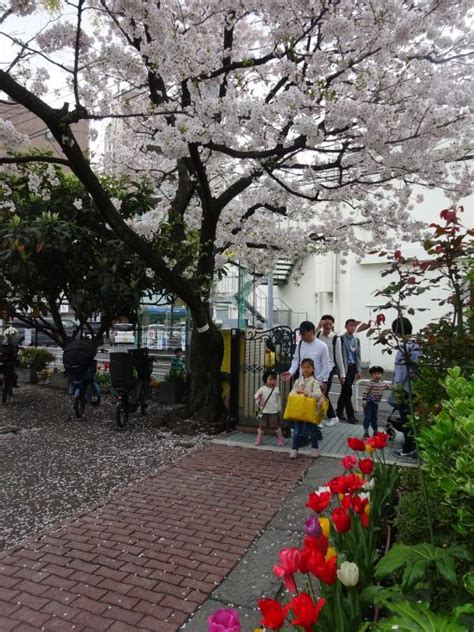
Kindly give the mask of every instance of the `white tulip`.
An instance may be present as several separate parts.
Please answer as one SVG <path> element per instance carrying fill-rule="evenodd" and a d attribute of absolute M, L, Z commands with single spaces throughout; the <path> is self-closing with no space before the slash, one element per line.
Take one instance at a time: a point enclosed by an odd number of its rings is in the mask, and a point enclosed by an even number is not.
<path fill-rule="evenodd" d="M 357 585 L 359 581 L 359 569 L 356 563 L 350 562 L 343 562 L 340 567 L 337 571 L 337 576 L 339 580 L 344 586 L 349 587 L 353 587 Z"/>

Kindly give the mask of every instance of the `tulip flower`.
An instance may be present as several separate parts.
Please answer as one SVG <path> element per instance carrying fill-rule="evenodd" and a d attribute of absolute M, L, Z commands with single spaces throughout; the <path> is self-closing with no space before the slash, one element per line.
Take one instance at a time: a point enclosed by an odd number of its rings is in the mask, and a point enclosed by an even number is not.
<path fill-rule="evenodd" d="M 389 435 L 382 432 L 377 432 L 374 436 L 367 439 L 366 445 L 367 445 L 375 449 L 381 449 L 385 448 L 388 444 L 389 440 Z"/>
<path fill-rule="evenodd" d="M 241 629 L 238 611 L 231 608 L 222 608 L 217 610 L 214 614 L 208 617 L 208 632 L 241 632 Z"/>
<path fill-rule="evenodd" d="M 359 460 L 359 468 L 363 474 L 367 475 L 371 474 L 374 468 L 374 463 L 372 459 L 368 458 L 364 458 L 364 459 Z"/>
<path fill-rule="evenodd" d="M 320 494 L 313 492 L 311 492 L 308 497 L 308 500 L 305 507 L 308 507 L 317 513 L 320 513 L 326 509 L 329 505 L 331 501 L 331 492 L 324 492 Z"/>
<path fill-rule="evenodd" d="M 349 447 L 355 451 L 359 451 L 363 452 L 365 449 L 365 442 L 362 440 L 358 438 L 355 437 L 351 437 L 347 439 L 347 443 Z"/>
<path fill-rule="evenodd" d="M 324 559 L 327 563 L 329 560 L 337 555 L 337 552 L 335 548 L 333 547 L 328 547 L 327 552 Z"/>
<path fill-rule="evenodd" d="M 295 593 L 297 592 L 296 585 L 294 577 L 294 573 L 299 570 L 299 566 L 301 554 L 300 550 L 296 547 L 282 549 L 279 553 L 279 565 L 274 565 L 273 569 L 275 576 L 282 577 L 286 587 L 290 592 Z"/>
<path fill-rule="evenodd" d="M 350 530 L 351 524 L 351 518 L 347 511 L 341 507 L 337 507 L 339 508 L 334 509 L 332 515 L 332 519 L 337 532 L 344 533 Z"/>
<path fill-rule="evenodd" d="M 314 537 L 321 535 L 322 531 L 320 523 L 316 516 L 310 516 L 305 522 L 305 531 L 307 535 Z"/>
<path fill-rule="evenodd" d="M 360 496 L 355 496 L 351 497 L 351 506 L 354 511 L 359 514 L 361 514 L 364 512 L 365 508 L 368 503 L 368 498 L 363 498 Z"/>
<path fill-rule="evenodd" d="M 313 632 L 314 627 L 317 622 L 321 608 L 325 605 L 325 600 L 321 597 L 316 604 L 308 593 L 302 592 L 291 600 L 289 607 L 293 613 L 294 617 L 291 623 L 295 626 L 299 626 L 303 628 L 304 632 Z"/>
<path fill-rule="evenodd" d="M 322 534 L 317 537 L 311 537 L 307 536 L 304 540 L 304 549 L 312 551 L 316 551 L 323 555 L 322 556 L 326 555 L 328 549 L 329 543 L 328 536 Z"/>
<path fill-rule="evenodd" d="M 342 584 L 347 587 L 353 587 L 357 585 L 359 581 L 359 569 L 356 563 L 344 561 L 341 565 L 337 572 L 337 577 Z"/>
<path fill-rule="evenodd" d="M 337 556 L 334 556 L 327 560 L 319 560 L 316 558 L 312 558 L 310 561 L 310 572 L 316 577 L 328 585 L 332 585 L 336 583 L 337 577 L 336 570 L 337 572 Z"/>
<path fill-rule="evenodd" d="M 352 470 L 355 466 L 357 462 L 357 458 L 356 457 L 352 455 L 347 455 L 349 456 L 345 456 L 342 460 L 342 462 L 344 469 L 348 470 Z"/>
<path fill-rule="evenodd" d="M 369 524 L 369 514 L 364 512 L 365 513 L 360 514 L 360 517 L 361 525 L 363 528 L 367 528 Z"/>
<path fill-rule="evenodd" d="M 284 625 L 289 607 L 287 606 L 283 606 L 277 601 L 270 598 L 261 598 L 258 602 L 258 607 L 263 616 L 260 622 L 264 627 L 270 630 L 280 630 Z"/>
<path fill-rule="evenodd" d="M 319 520 L 320 525 L 324 536 L 329 537 L 330 533 L 330 522 L 328 518 L 324 517 L 320 517 Z"/>

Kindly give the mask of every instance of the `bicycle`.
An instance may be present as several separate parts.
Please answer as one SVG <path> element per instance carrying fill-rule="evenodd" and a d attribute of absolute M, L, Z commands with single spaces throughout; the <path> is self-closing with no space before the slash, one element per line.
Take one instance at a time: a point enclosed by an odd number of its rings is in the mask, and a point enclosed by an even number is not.
<path fill-rule="evenodd" d="M 128 352 L 112 353 L 110 357 L 110 370 L 112 386 L 116 400 L 115 415 L 115 420 L 118 428 L 122 430 L 127 427 L 130 414 L 140 409 L 142 415 L 146 415 L 148 405 L 147 401 L 150 394 L 149 388 L 151 373 L 151 361 L 148 356 L 148 349 L 133 349 Z"/>
<path fill-rule="evenodd" d="M 69 380 L 69 391 L 73 396 L 73 410 L 76 418 L 81 418 L 85 413 L 86 402 L 90 401 L 91 405 L 95 407 L 99 405 L 101 400 L 100 388 L 95 380 L 96 362 L 94 358 L 95 354 L 95 350 L 89 341 L 83 340 L 75 340 L 68 345 L 64 351 L 63 358 L 63 362 L 66 374 Z"/>

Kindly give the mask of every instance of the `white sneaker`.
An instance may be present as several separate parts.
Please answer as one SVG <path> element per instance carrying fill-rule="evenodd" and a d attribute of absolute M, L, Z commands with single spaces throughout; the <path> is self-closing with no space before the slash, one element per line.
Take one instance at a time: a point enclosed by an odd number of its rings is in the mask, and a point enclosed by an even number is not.
<path fill-rule="evenodd" d="M 291 449 L 289 456 L 292 460 L 293 459 L 297 458 L 298 454 L 298 452 L 299 451 Z"/>
<path fill-rule="evenodd" d="M 312 449 L 312 453 L 311 453 L 314 458 L 319 458 L 320 456 L 320 450 L 318 449 Z"/>
<path fill-rule="evenodd" d="M 334 418 L 330 418 L 325 424 L 326 427 L 331 427 L 339 423 L 339 421 L 338 417 L 332 417 Z"/>

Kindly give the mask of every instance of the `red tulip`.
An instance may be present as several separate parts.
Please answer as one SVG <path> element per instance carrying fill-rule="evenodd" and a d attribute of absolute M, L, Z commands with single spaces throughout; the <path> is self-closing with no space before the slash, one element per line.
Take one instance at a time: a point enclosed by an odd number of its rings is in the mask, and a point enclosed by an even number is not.
<path fill-rule="evenodd" d="M 347 443 L 349 447 L 355 451 L 359 451 L 363 452 L 365 449 L 365 445 L 364 441 L 358 438 L 354 437 L 351 437 L 347 439 Z"/>
<path fill-rule="evenodd" d="M 320 610 L 325 605 L 325 601 L 322 597 L 315 604 L 310 595 L 304 592 L 302 592 L 291 600 L 289 606 L 295 618 L 290 622 L 295 626 L 299 626 L 303 628 L 304 632 L 313 632 L 314 627 L 318 620 Z"/>
<path fill-rule="evenodd" d="M 291 593 L 296 593 L 296 585 L 293 574 L 299 570 L 299 566 L 301 554 L 300 550 L 296 547 L 282 549 L 279 553 L 279 565 L 274 565 L 273 572 L 278 577 L 282 577 L 286 587 Z"/>
<path fill-rule="evenodd" d="M 260 624 L 271 630 L 280 630 L 284 623 L 289 607 L 290 606 L 283 606 L 278 601 L 268 598 L 261 598 L 258 602 L 258 607 L 263 615 Z"/>
<path fill-rule="evenodd" d="M 388 444 L 389 438 L 388 434 L 382 432 L 378 432 L 377 434 L 367 440 L 367 444 L 373 448 L 377 449 L 381 449 L 385 448 Z"/>
<path fill-rule="evenodd" d="M 366 475 L 370 475 L 372 473 L 374 466 L 372 459 L 368 458 L 363 459 L 359 460 L 359 468 L 362 473 Z"/>
<path fill-rule="evenodd" d="M 332 513 L 332 519 L 334 523 L 336 529 L 339 533 L 343 533 L 349 531 L 351 526 L 351 518 L 347 511 L 341 507 L 337 507 L 339 508 L 334 509 Z"/>
<path fill-rule="evenodd" d="M 359 496 L 355 496 L 351 497 L 351 506 L 353 510 L 357 513 L 361 514 L 364 512 L 365 508 L 368 503 L 368 498 L 362 498 Z"/>
<path fill-rule="evenodd" d="M 347 455 L 349 456 L 345 456 L 342 460 L 343 467 L 347 470 L 352 470 L 355 466 L 357 462 L 357 461 L 356 457 L 352 455 Z"/>
<path fill-rule="evenodd" d="M 335 477 L 328 482 L 328 485 L 332 493 L 338 494 L 342 493 L 343 495 L 346 491 L 346 486 L 345 477 L 343 476 L 337 476 L 339 477 Z"/>
<path fill-rule="evenodd" d="M 337 557 L 336 555 L 332 557 L 327 561 L 323 560 L 316 564 L 316 560 L 312 560 L 311 573 L 316 577 L 328 585 L 332 585 L 336 583 L 337 575 Z"/>
<path fill-rule="evenodd" d="M 311 492 L 308 497 L 308 501 L 305 505 L 317 513 L 320 513 L 326 509 L 329 505 L 331 501 L 331 492 L 323 492 L 319 494 L 315 492 Z"/>
<path fill-rule="evenodd" d="M 365 513 L 361 513 L 360 516 L 361 524 L 363 528 L 367 528 L 367 527 L 369 523 L 369 516 Z"/>

